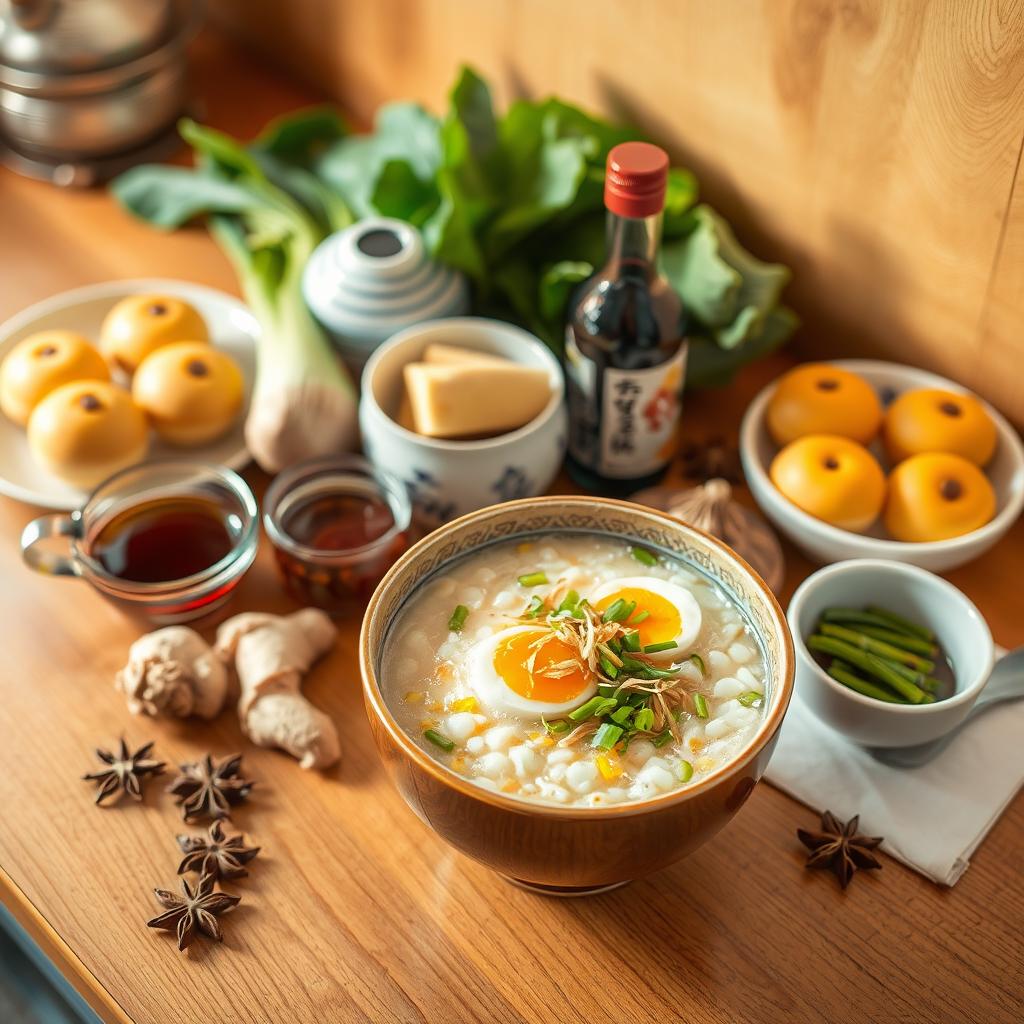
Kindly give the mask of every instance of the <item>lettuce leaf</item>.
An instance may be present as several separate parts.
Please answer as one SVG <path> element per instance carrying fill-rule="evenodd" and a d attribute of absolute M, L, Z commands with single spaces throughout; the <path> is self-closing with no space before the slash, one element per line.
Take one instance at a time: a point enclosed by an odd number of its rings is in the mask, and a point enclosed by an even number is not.
<path fill-rule="evenodd" d="M 564 318 L 573 290 L 603 261 L 605 248 L 604 171 L 608 151 L 621 142 L 644 138 L 638 129 L 604 120 L 558 98 L 518 99 L 499 111 L 486 81 L 470 67 L 462 67 L 449 93 L 447 110 L 439 117 L 412 102 L 390 103 L 379 110 L 370 134 L 354 135 L 333 109 L 319 106 L 274 120 L 249 147 L 193 127 L 184 134 L 203 159 L 218 168 L 217 180 L 200 180 L 169 167 L 133 200 L 131 172 L 119 180 L 119 195 L 159 226 L 170 227 L 208 209 L 244 214 L 252 243 L 268 246 L 282 228 L 280 201 L 301 210 L 321 234 L 374 213 L 398 218 L 418 226 L 433 257 L 464 272 L 472 282 L 475 310 L 523 324 L 558 351 L 564 335 Z M 692 347 L 688 384 L 723 383 L 736 368 L 783 343 L 795 328 L 796 318 L 779 303 L 791 273 L 782 265 L 763 262 L 740 245 L 727 222 L 708 205 L 698 205 L 698 181 L 687 168 L 670 169 L 663 223 L 662 269 L 683 300 Z M 260 178 L 274 190 L 274 203 L 247 191 Z"/>

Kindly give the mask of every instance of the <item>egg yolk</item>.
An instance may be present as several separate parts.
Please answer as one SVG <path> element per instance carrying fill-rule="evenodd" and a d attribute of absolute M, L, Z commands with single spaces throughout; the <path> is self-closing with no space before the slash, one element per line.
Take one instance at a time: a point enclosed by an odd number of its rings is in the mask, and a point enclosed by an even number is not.
<path fill-rule="evenodd" d="M 636 610 L 631 618 L 644 611 L 650 614 L 636 627 L 639 632 L 641 645 L 657 644 L 675 640 L 680 634 L 682 625 L 681 613 L 678 608 L 669 600 L 651 591 L 638 588 L 623 588 L 600 599 L 595 606 L 599 612 L 603 612 L 616 601 L 620 599 L 626 602 L 636 602 Z"/>
<path fill-rule="evenodd" d="M 571 700 L 585 690 L 589 682 L 588 676 L 578 665 L 566 674 L 555 677 L 544 675 L 544 670 L 577 657 L 577 651 L 552 633 L 541 646 L 530 646 L 544 636 L 545 630 L 517 633 L 502 641 L 496 648 L 493 663 L 496 672 L 510 690 L 527 699 L 540 702 L 563 703 Z"/>

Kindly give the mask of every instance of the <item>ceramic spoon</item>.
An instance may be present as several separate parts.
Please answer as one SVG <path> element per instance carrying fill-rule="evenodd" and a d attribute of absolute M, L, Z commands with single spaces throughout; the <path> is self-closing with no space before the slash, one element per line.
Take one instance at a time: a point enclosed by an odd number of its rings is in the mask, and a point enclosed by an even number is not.
<path fill-rule="evenodd" d="M 903 768 L 918 767 L 928 762 L 944 750 L 957 734 L 975 718 L 992 706 L 1005 701 L 1024 698 L 1024 647 L 1017 649 L 1000 659 L 995 665 L 989 680 L 971 710 L 963 721 L 949 732 L 935 740 L 918 745 L 894 748 L 876 748 L 871 751 L 876 759 L 892 767 Z"/>

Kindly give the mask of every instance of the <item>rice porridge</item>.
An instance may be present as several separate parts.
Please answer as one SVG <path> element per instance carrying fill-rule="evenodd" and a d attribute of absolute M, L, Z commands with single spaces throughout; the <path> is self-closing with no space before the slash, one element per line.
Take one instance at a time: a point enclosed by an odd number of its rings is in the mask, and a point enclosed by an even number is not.
<path fill-rule="evenodd" d="M 461 559 L 424 585 L 401 612 L 389 634 L 382 674 L 384 695 L 402 727 L 435 759 L 479 786 L 534 801 L 577 806 L 598 806 L 645 799 L 688 785 L 734 758 L 750 742 L 762 719 L 764 672 L 760 649 L 737 609 L 714 582 L 692 568 L 636 546 L 595 535 L 566 533 L 492 546 Z"/>

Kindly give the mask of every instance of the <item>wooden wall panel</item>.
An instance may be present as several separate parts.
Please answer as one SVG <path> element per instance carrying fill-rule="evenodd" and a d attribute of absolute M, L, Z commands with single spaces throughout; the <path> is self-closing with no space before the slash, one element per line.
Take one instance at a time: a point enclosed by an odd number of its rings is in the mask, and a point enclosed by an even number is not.
<path fill-rule="evenodd" d="M 409 96 L 439 107 L 459 62 L 470 61 L 496 84 L 500 98 L 550 92 L 640 123 L 699 174 L 705 196 L 733 220 L 746 243 L 763 255 L 790 263 L 796 276 L 788 295 L 807 323 L 799 342 L 809 354 L 872 353 L 938 369 L 976 387 L 1024 424 L 1024 394 L 1007 384 L 1006 370 L 1024 359 L 1024 342 L 1015 331 L 1024 311 L 1024 196 L 1011 199 L 1024 132 L 1024 1 L 885 0 L 643 0 L 352 0 L 212 0 L 215 15 L 270 56 L 323 86 L 358 116 L 368 118 L 382 100 Z"/>

